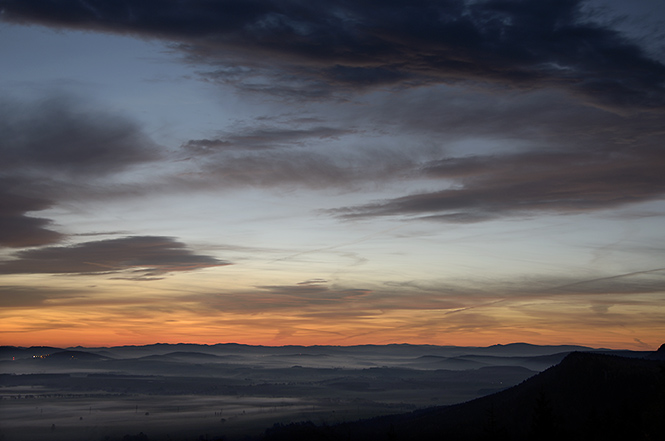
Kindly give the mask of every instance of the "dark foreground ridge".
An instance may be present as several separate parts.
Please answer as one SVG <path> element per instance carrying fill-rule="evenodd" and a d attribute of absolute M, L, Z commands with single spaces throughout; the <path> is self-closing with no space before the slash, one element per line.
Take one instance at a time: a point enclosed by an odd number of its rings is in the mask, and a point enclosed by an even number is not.
<path fill-rule="evenodd" d="M 327 440 L 331 441 L 416 440 L 422 441 L 487 440 L 586 440 L 665 440 L 665 363 L 660 349 L 652 359 L 636 359 L 612 355 L 575 352 L 570 354 L 559 364 L 505 391 L 457 405 L 431 408 L 408 413 L 328 426 L 318 426 L 308 422 L 277 426 L 266 431 L 263 441 Z"/>
<path fill-rule="evenodd" d="M 485 347 L 460 347 L 421 345 L 313 346 L 269 346 L 172 344 L 102 348 L 0 347 L 0 441 L 155 441 L 394 440 L 591 440 L 665 440 L 665 346 L 655 352 L 600 349 L 568 346 L 537 346 L 520 343 Z"/>

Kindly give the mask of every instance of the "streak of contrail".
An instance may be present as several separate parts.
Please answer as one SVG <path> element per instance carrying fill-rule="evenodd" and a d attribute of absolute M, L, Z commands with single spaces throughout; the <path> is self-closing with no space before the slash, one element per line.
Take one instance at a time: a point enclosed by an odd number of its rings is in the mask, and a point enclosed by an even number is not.
<path fill-rule="evenodd" d="M 576 282 L 553 287 L 542 291 L 553 290 L 558 290 L 567 288 L 579 285 L 601 281 L 610 280 L 634 276 L 636 275 L 647 274 L 656 272 L 665 271 L 665 268 L 656 268 L 658 269 L 645 270 L 611 276 L 603 277 L 592 279 L 580 281 Z"/>
<path fill-rule="evenodd" d="M 274 263 L 274 262 L 287 260 L 306 254 L 323 251 L 326 251 L 343 247 L 363 242 L 372 239 L 373 237 L 381 235 L 400 228 L 404 228 L 404 225 L 400 225 L 395 227 L 377 232 L 364 236 L 354 241 L 339 244 L 300 252 L 283 257 L 279 258 L 269 261 L 269 263 Z"/>

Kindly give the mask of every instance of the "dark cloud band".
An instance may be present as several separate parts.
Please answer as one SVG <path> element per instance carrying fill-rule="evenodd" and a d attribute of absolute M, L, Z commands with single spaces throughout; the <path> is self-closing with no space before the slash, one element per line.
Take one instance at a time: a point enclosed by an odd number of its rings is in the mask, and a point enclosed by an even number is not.
<path fill-rule="evenodd" d="M 134 236 L 123 238 L 86 242 L 70 246 L 40 248 L 20 251 L 14 254 L 14 259 L 0 263 L 0 274 L 93 274 L 106 273 L 111 274 L 129 271 L 136 277 L 147 277 L 172 272 L 189 271 L 203 268 L 227 265 L 230 263 L 209 256 L 196 254 L 189 250 L 184 244 L 169 237 L 151 236 Z"/>
<path fill-rule="evenodd" d="M 126 170 L 132 166 L 157 160 L 160 156 L 158 148 L 132 121 L 104 111 L 89 108 L 74 97 L 61 95 L 52 95 L 42 100 L 21 103 L 4 97 L 0 101 L 0 246 L 20 248 L 55 244 L 65 236 L 49 229 L 50 220 L 30 216 L 25 213 L 44 210 L 56 204 L 68 190 L 82 182 L 89 186 L 92 181 Z"/>
<path fill-rule="evenodd" d="M 21 23 L 38 23 L 50 26 L 121 33 L 170 40 L 184 53 L 189 61 L 212 66 L 206 75 L 219 81 L 234 84 L 242 89 L 315 100 L 340 91 L 387 85 L 415 86 L 425 84 L 476 81 L 506 84 L 522 88 L 561 87 L 583 96 L 599 105 L 624 108 L 663 108 L 665 104 L 664 65 L 649 58 L 640 47 L 612 29 L 593 22 L 591 14 L 583 12 L 584 0 L 489 0 L 479 1 L 445 0 L 356 1 L 330 0 L 311 2 L 266 0 L 242 1 L 232 0 L 162 1 L 94 0 L 83 2 L 71 0 L 1 0 L 0 5 L 5 20 Z"/>
<path fill-rule="evenodd" d="M 601 149 L 597 151 L 530 152 L 519 154 L 496 156 L 475 156 L 436 161 L 426 165 L 423 171 L 435 177 L 457 181 L 458 187 L 437 192 L 414 194 L 362 206 L 339 209 L 334 211 L 338 215 L 349 218 L 396 215 L 414 216 L 452 222 L 474 222 L 509 215 L 538 212 L 576 213 L 586 211 L 613 208 L 627 204 L 649 201 L 665 196 L 665 178 L 661 172 L 665 164 L 665 159 L 659 151 L 643 146 L 627 150 Z"/>
<path fill-rule="evenodd" d="M 0 178 L 0 246 L 16 248 L 45 245 L 56 243 L 62 239 L 63 235 L 47 228 L 51 222 L 47 219 L 38 218 L 26 215 L 27 212 L 44 210 L 51 205 L 50 201 L 40 198 L 20 195 L 15 192 L 22 184 L 21 179 Z"/>

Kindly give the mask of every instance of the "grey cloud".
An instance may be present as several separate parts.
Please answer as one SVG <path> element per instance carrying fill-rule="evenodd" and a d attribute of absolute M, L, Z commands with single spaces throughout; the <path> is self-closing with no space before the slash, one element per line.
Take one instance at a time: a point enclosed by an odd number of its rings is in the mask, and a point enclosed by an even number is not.
<path fill-rule="evenodd" d="M 59 302 L 65 301 L 70 302 L 85 297 L 86 291 L 76 289 L 72 290 L 53 289 L 37 286 L 9 286 L 0 286 L 0 306 L 4 308 L 30 308 L 38 306 L 43 306 L 51 301 L 56 300 Z"/>
<path fill-rule="evenodd" d="M 237 154 L 222 152 L 212 155 L 199 155 L 196 159 L 196 170 L 190 174 L 178 176 L 180 186 L 204 187 L 221 186 L 228 188 L 241 187 L 282 187 L 303 186 L 315 189 L 335 187 L 344 188 L 354 188 L 369 181 L 380 182 L 404 178 L 412 173 L 413 162 L 405 152 L 366 148 L 355 151 L 343 150 L 327 152 L 309 150 L 303 151 L 296 149 L 270 150 L 258 152 L 241 152 Z"/>
<path fill-rule="evenodd" d="M 371 290 L 354 288 L 350 289 L 335 287 L 329 287 L 324 280 L 317 280 L 303 282 L 293 285 L 285 285 L 257 286 L 261 290 L 271 294 L 295 298 L 301 298 L 313 304 L 324 302 L 334 302 L 346 299 L 351 299 L 364 296 L 372 292 Z"/>
<path fill-rule="evenodd" d="M 303 285 L 285 285 L 263 286 L 256 287 L 273 294 L 281 295 L 298 296 L 296 297 L 304 296 L 321 295 L 319 294 L 328 293 L 328 288 L 324 285 L 317 284 Z"/>
<path fill-rule="evenodd" d="M 527 0 L 348 2 L 329 0 L 310 4 L 293 1 L 147 1 L 141 2 L 94 0 L 85 3 L 69 0 L 0 0 L 4 21 L 113 32 L 164 39 L 202 69 L 209 80 L 227 82 L 247 90 L 314 98 L 390 85 L 404 93 L 385 95 L 386 108 L 374 103 L 334 118 L 352 123 L 355 115 L 359 121 L 405 137 L 400 148 L 357 145 L 331 146 L 335 138 L 354 132 L 342 124 L 321 123 L 325 118 L 314 119 L 304 128 L 290 122 L 233 131 L 184 143 L 182 155 L 189 155 L 189 169 L 154 186 L 176 188 L 307 186 L 311 188 L 344 187 L 418 177 L 442 181 L 441 189 L 333 211 L 346 219 L 394 215 L 457 223 L 478 222 L 502 217 L 546 212 L 565 213 L 604 209 L 662 198 L 664 192 L 662 142 L 665 67 L 609 26 L 595 22 L 584 1 Z M 149 142 L 135 125 L 116 117 L 104 126 L 101 118 L 85 117 L 70 131 L 81 138 L 112 146 L 85 155 L 88 141 L 75 143 L 71 151 L 55 146 L 60 156 L 41 155 L 43 146 L 30 134 L 8 157 L 8 163 L 34 169 L 83 174 L 109 173 L 155 158 Z M 475 136 L 511 147 L 511 154 L 494 153 L 444 157 L 446 145 Z M 56 107 L 35 120 L 47 121 L 58 113 L 75 117 L 60 118 L 65 128 L 71 127 L 78 113 Z M 450 94 L 442 84 L 473 86 L 484 93 Z M 62 138 L 57 125 L 42 124 L 45 132 Z M 34 231 L 47 229 L 49 221 L 33 218 Z M 562 88 L 584 98 L 581 102 L 559 92 Z M 429 154 L 421 144 L 433 144 Z M 7 122 L 8 133 L 18 125 Z M 413 89 L 423 84 L 434 87 Z"/>
<path fill-rule="evenodd" d="M 0 305 L 4 308 L 25 307 L 41 306 L 51 293 L 46 294 L 33 289 L 21 286 L 2 286 L 0 289 Z"/>
<path fill-rule="evenodd" d="M 594 274 L 580 274 L 570 273 L 553 276 L 549 275 L 534 274 L 523 277 L 482 280 L 460 281 L 451 280 L 443 281 L 432 281 L 427 286 L 427 292 L 436 292 L 456 298 L 465 297 L 469 298 L 519 300 L 551 298 L 570 296 L 576 296 L 599 302 L 606 296 L 617 296 L 612 298 L 613 302 L 631 304 L 631 295 L 648 294 L 656 294 L 665 290 L 665 269 L 660 268 L 621 273 L 617 274 L 598 271 Z M 406 288 L 414 287 L 408 284 L 401 284 Z"/>
<path fill-rule="evenodd" d="M 44 227 L 52 223 L 49 219 L 39 218 L 24 215 L 20 214 L 15 216 L 7 215 L 0 216 L 0 246 L 15 248 L 20 248 L 53 244 L 58 242 L 63 239 L 64 235 L 55 231 Z"/>
<path fill-rule="evenodd" d="M 605 294 L 626 294 L 662 292 L 665 287 L 665 268 L 652 269 L 612 275 L 605 275 L 594 278 L 573 281 L 549 287 L 545 290 L 554 293 L 579 292 L 590 294 L 596 293 Z"/>
<path fill-rule="evenodd" d="M 665 161 L 659 147 L 646 143 L 623 148 L 601 147 L 594 149 L 571 151 L 531 151 L 493 156 L 488 155 L 446 159 L 425 164 L 423 171 L 426 175 L 455 182 L 455 187 L 435 192 L 415 194 L 355 207 L 337 209 L 332 212 L 344 218 L 357 218 L 395 215 L 454 221 L 491 219 L 495 217 L 543 212 L 572 213 L 610 208 L 662 198 L 665 194 L 665 177 L 662 172 Z"/>
<path fill-rule="evenodd" d="M 103 231 L 101 232 L 78 233 L 73 235 L 74 236 L 86 237 L 95 236 L 112 236 L 127 235 L 131 234 L 130 232 L 126 231 Z"/>
<path fill-rule="evenodd" d="M 47 245 L 59 242 L 64 235 L 47 228 L 51 224 L 50 220 L 26 215 L 27 212 L 44 210 L 53 204 L 46 199 L 21 195 L 13 192 L 22 185 L 20 180 L 5 178 L 0 180 L 0 246 L 16 248 Z"/>
<path fill-rule="evenodd" d="M 424 84 L 475 81 L 500 83 L 526 89 L 545 86 L 564 88 L 598 104 L 612 107 L 663 108 L 665 102 L 664 65 L 650 58 L 638 45 L 598 20 L 582 0 L 490 0 L 478 1 L 448 0 L 357 1 L 329 0 L 312 3 L 270 0 L 256 1 L 164 1 L 94 0 L 83 2 L 68 0 L 1 0 L 0 5 L 8 21 L 139 35 L 170 40 L 193 62 L 216 66 L 210 76 L 249 90 L 314 98 L 330 96 L 339 91 L 386 85 L 414 86 Z"/>
<path fill-rule="evenodd" d="M 319 278 L 294 284 L 257 286 L 254 290 L 205 292 L 184 295 L 171 300 L 185 303 L 187 308 L 204 314 L 211 311 L 237 312 L 242 311 L 262 312 L 273 311 L 285 311 L 302 318 L 335 318 L 341 320 L 351 318 L 377 316 L 392 311 L 420 310 L 439 311 L 439 320 L 445 316 L 445 321 L 452 323 L 458 315 L 461 324 L 475 313 L 493 317 L 492 308 L 529 308 L 533 305 L 543 305 L 543 300 L 562 301 L 588 307 L 596 313 L 609 309 L 614 305 L 631 305 L 651 301 L 658 305 L 658 296 L 648 297 L 663 291 L 665 280 L 661 269 L 616 274 L 599 272 L 595 275 L 563 274 L 555 276 L 542 274 L 499 278 L 493 277 L 474 277 L 467 279 L 454 279 L 419 281 L 388 281 L 380 286 L 358 288 L 328 283 Z"/>
<path fill-rule="evenodd" d="M 81 104 L 73 97 L 57 96 L 35 102 L 23 103 L 7 100 L 0 102 L 0 170 L 7 173 L 44 174 L 71 179 L 81 175 L 96 175 L 114 173 L 136 164 L 159 159 L 158 147 L 143 133 L 138 125 L 125 118 Z"/>
<path fill-rule="evenodd" d="M 300 282 L 296 285 L 314 285 L 319 284 L 326 283 L 328 282 L 324 279 L 312 279 L 301 282 Z"/>
<path fill-rule="evenodd" d="M 427 143 L 428 139 L 434 146 L 428 159 L 421 148 L 421 162 L 417 173 L 415 164 L 403 163 L 405 167 L 413 166 L 412 174 L 443 182 L 440 191 L 423 192 L 364 205 L 333 210 L 333 214 L 348 218 L 397 215 L 456 223 L 479 222 L 507 216 L 530 215 L 546 212 L 563 213 L 597 210 L 660 199 L 665 195 L 665 183 L 659 170 L 665 165 L 663 151 L 663 116 L 657 112 L 634 115 L 622 115 L 583 105 L 549 91 L 533 93 L 465 93 L 440 88 L 389 96 L 376 102 L 377 113 L 373 116 L 387 127 L 394 127 L 395 134 L 416 134 L 405 141 Z M 408 144 L 412 161 L 418 161 L 417 149 Z M 479 153 L 478 146 L 487 152 Z"/>
<path fill-rule="evenodd" d="M 358 141 L 357 135 L 366 135 L 349 124 L 326 125 L 316 118 L 296 118 L 291 115 L 279 115 L 261 119 L 253 126 L 247 125 L 228 130 L 220 136 L 207 139 L 191 140 L 183 145 L 181 154 L 189 160 L 190 173 L 178 175 L 178 185 L 198 187 L 223 186 L 228 188 L 248 186 L 258 187 L 293 186 L 303 186 L 313 188 L 326 188 L 331 186 L 350 187 L 369 180 L 397 179 L 414 167 L 407 151 L 367 146 Z"/>
<path fill-rule="evenodd" d="M 157 160 L 160 156 L 156 145 L 144 134 L 138 126 L 129 120 L 84 104 L 72 97 L 58 95 L 37 101 L 20 103 L 14 100 L 4 98 L 0 100 L 0 209 L 0 246 L 21 248 L 54 244 L 63 239 L 63 235 L 48 228 L 52 221 L 32 216 L 26 213 L 44 210 L 53 206 L 70 192 L 81 188 L 80 181 L 85 180 L 85 187 L 89 188 L 94 180 L 126 170 L 135 165 Z"/>
<path fill-rule="evenodd" d="M 663 117 L 657 113 L 622 115 L 583 105 L 552 91 L 517 93 L 460 92 L 446 88 L 434 88 L 400 94 L 384 94 L 364 106 L 346 105 L 343 118 L 364 128 L 353 133 L 360 136 L 333 143 L 332 138 L 319 138 L 321 129 L 327 137 L 330 127 L 321 125 L 293 130 L 285 128 L 289 121 L 239 130 L 217 140 L 224 147 L 207 149 L 196 173 L 184 178 L 202 185 L 250 186 L 302 185 L 314 188 L 343 187 L 413 178 L 443 180 L 442 191 L 413 195 L 332 212 L 347 217 L 367 217 L 381 215 L 406 215 L 455 223 L 478 222 L 507 216 L 545 212 L 573 212 L 603 209 L 661 198 L 664 186 L 659 169 L 662 165 Z M 493 149 L 487 153 L 462 156 L 446 156 L 446 149 L 469 142 L 471 153 L 476 145 Z M 247 144 L 247 149 L 234 149 L 235 144 Z M 279 149 L 262 148 L 279 145 Z M 270 145 L 273 134 L 277 139 Z"/>
<path fill-rule="evenodd" d="M 313 141 L 335 138 L 355 132 L 350 129 L 341 129 L 323 126 L 302 129 L 275 127 L 256 127 L 236 133 L 231 133 L 211 139 L 190 140 L 182 146 L 186 149 L 199 153 L 220 150 L 256 150 L 269 149 L 281 146 L 290 147 L 302 145 Z"/>
<path fill-rule="evenodd" d="M 315 308 L 319 312 L 323 312 L 342 308 L 345 312 L 339 315 L 357 314 L 356 308 L 375 308 L 372 304 L 373 293 L 371 289 L 345 287 L 332 284 L 320 279 L 316 279 L 290 285 L 272 285 L 258 286 L 254 289 L 237 292 L 220 291 L 215 293 L 207 292 L 182 296 L 177 300 L 192 304 L 200 304 L 205 310 L 245 311 L 297 310 L 299 315 L 305 316 Z"/>
<path fill-rule="evenodd" d="M 70 246 L 48 247 L 18 251 L 14 255 L 14 259 L 0 262 L 0 274 L 106 274 L 125 273 L 134 274 L 133 278 L 152 278 L 154 275 L 226 265 L 230 263 L 209 256 L 196 254 L 189 250 L 184 244 L 169 237 L 149 236 L 133 236 L 123 238 L 86 242 Z"/>

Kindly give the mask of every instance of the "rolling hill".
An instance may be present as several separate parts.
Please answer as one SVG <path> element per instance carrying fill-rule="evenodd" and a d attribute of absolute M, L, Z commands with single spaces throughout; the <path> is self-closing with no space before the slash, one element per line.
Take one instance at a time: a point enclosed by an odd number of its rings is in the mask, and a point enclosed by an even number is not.
<path fill-rule="evenodd" d="M 393 441 L 398 440 L 440 441 L 495 440 L 532 441 L 547 440 L 665 440 L 665 363 L 660 360 L 636 359 L 603 354 L 573 352 L 559 364 L 507 390 L 457 405 L 431 408 L 403 414 L 382 417 L 331 426 L 316 426 L 309 422 L 274 427 L 266 431 L 264 441 L 301 440 Z"/>

